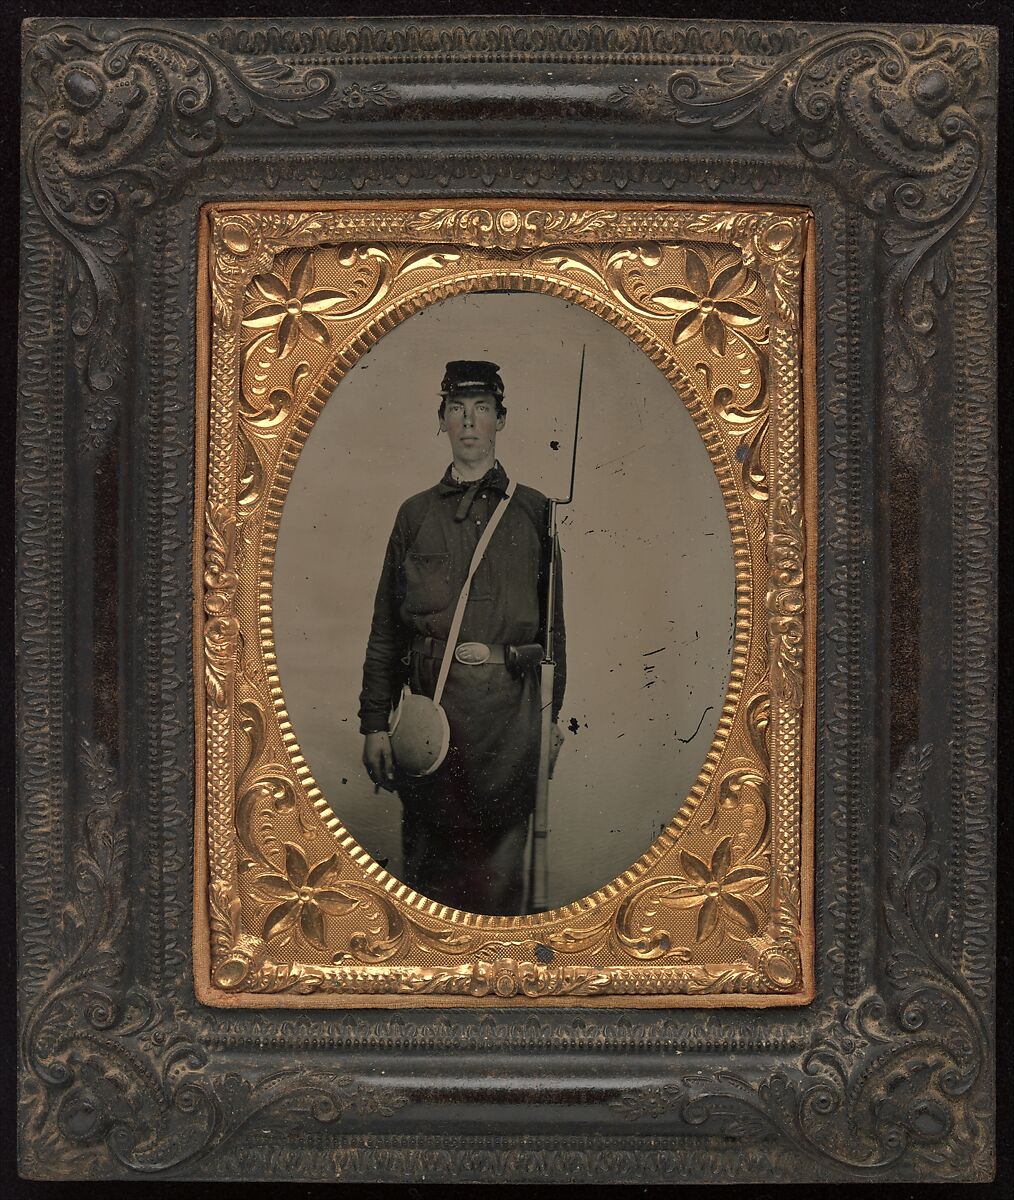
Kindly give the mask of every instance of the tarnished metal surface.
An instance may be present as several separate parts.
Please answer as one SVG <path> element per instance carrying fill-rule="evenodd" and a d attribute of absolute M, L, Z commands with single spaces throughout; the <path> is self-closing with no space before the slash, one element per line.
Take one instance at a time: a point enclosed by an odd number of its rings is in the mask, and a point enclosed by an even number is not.
<path fill-rule="evenodd" d="M 995 473 L 993 217 L 996 38 L 992 29 L 605 21 L 69 22 L 45 18 L 26 27 L 18 500 L 22 1172 L 31 1176 L 559 1181 L 987 1179 L 992 1165 Z M 476 1010 L 320 1013 L 213 1011 L 195 1002 L 191 965 L 193 820 L 192 589 L 196 244 L 200 205 L 219 200 L 482 197 L 628 199 L 799 205 L 813 211 L 819 265 L 815 370 L 819 420 L 816 810 L 816 1001 L 797 1010 L 699 1012 Z"/>

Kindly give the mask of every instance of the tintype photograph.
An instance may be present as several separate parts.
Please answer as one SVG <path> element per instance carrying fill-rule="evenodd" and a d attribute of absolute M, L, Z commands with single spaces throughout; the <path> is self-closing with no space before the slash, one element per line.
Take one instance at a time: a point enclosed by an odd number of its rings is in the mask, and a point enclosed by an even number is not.
<path fill-rule="evenodd" d="M 312 775 L 357 841 L 392 874 L 426 897 L 463 910 L 508 915 L 559 907 L 599 888 L 633 864 L 663 830 L 699 773 L 721 713 L 732 648 L 735 580 L 728 522 L 715 471 L 690 415 L 668 381 L 639 348 L 601 318 L 557 297 L 508 291 L 470 294 L 437 302 L 391 331 L 348 373 L 319 414 L 293 477 L 280 526 L 273 588 L 275 640 L 288 711 Z M 400 713 L 402 689 L 432 699 L 442 672 L 446 734 L 436 713 Z M 540 787 L 548 818 L 542 864 L 533 825 Z M 492 517 L 503 519 L 477 553 Z"/>

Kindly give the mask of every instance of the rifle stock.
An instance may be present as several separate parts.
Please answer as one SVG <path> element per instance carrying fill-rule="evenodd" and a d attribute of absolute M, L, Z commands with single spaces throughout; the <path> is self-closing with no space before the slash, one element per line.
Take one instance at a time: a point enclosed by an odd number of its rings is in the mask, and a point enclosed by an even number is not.
<path fill-rule="evenodd" d="M 547 852 L 549 775 L 552 733 L 552 706 L 555 664 L 544 660 L 541 665 L 540 681 L 541 699 L 541 718 L 540 753 L 532 831 L 530 878 L 530 909 L 536 912 L 545 911 L 548 903 L 548 861 Z"/>

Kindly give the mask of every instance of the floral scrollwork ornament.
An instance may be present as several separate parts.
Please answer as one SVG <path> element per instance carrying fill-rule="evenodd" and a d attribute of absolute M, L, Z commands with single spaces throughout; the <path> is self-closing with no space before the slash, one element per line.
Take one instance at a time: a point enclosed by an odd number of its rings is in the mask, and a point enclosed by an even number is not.
<path fill-rule="evenodd" d="M 982 49 L 970 36 L 948 32 L 860 29 L 827 34 L 770 67 L 747 75 L 677 71 L 667 81 L 673 117 L 678 123 L 722 131 L 753 119 L 779 141 L 792 141 L 817 170 L 826 170 L 879 226 L 886 262 L 882 308 L 885 332 L 886 400 L 896 447 L 911 462 L 926 457 L 921 405 L 933 365 L 937 302 L 952 283 L 946 239 L 972 207 L 989 165 L 978 120 L 993 104 L 983 88 Z"/>
<path fill-rule="evenodd" d="M 173 197 L 206 157 L 218 151 L 224 129 L 259 118 L 280 126 L 350 117 L 395 103 L 397 92 L 385 85 L 344 81 L 335 69 L 321 66 L 290 67 L 268 56 L 239 59 L 182 30 L 135 27 L 124 33 L 80 29 L 69 24 L 53 26 L 28 42 L 26 71 L 34 87 L 34 113 L 25 142 L 25 164 L 34 198 L 52 230 L 72 251 L 73 328 L 83 384 L 87 395 L 86 425 L 89 444 L 98 447 L 113 423 L 129 362 L 122 310 L 131 250 L 124 224 Z M 243 239 L 239 226 L 231 234 L 238 245 Z"/>

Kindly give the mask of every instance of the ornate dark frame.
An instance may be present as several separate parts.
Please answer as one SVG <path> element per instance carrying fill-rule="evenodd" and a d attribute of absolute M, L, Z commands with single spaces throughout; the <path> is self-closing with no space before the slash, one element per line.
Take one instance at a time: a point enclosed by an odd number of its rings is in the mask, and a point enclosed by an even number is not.
<path fill-rule="evenodd" d="M 990 29 L 491 19 L 322 23 L 45 20 L 26 25 L 18 498 L 22 1173 L 38 1178 L 107 1177 L 563 1181 L 986 1179 L 992 1172 L 995 539 L 994 174 L 995 31 Z M 751 1011 L 423 1010 L 286 1013 L 206 1009 L 195 1002 L 190 962 L 193 764 L 190 547 L 193 510 L 195 255 L 200 204 L 224 199 L 480 196 L 609 197 L 801 203 L 814 211 L 819 261 L 818 388 L 820 419 L 818 724 L 816 790 L 817 999 L 807 1009 Z"/>

